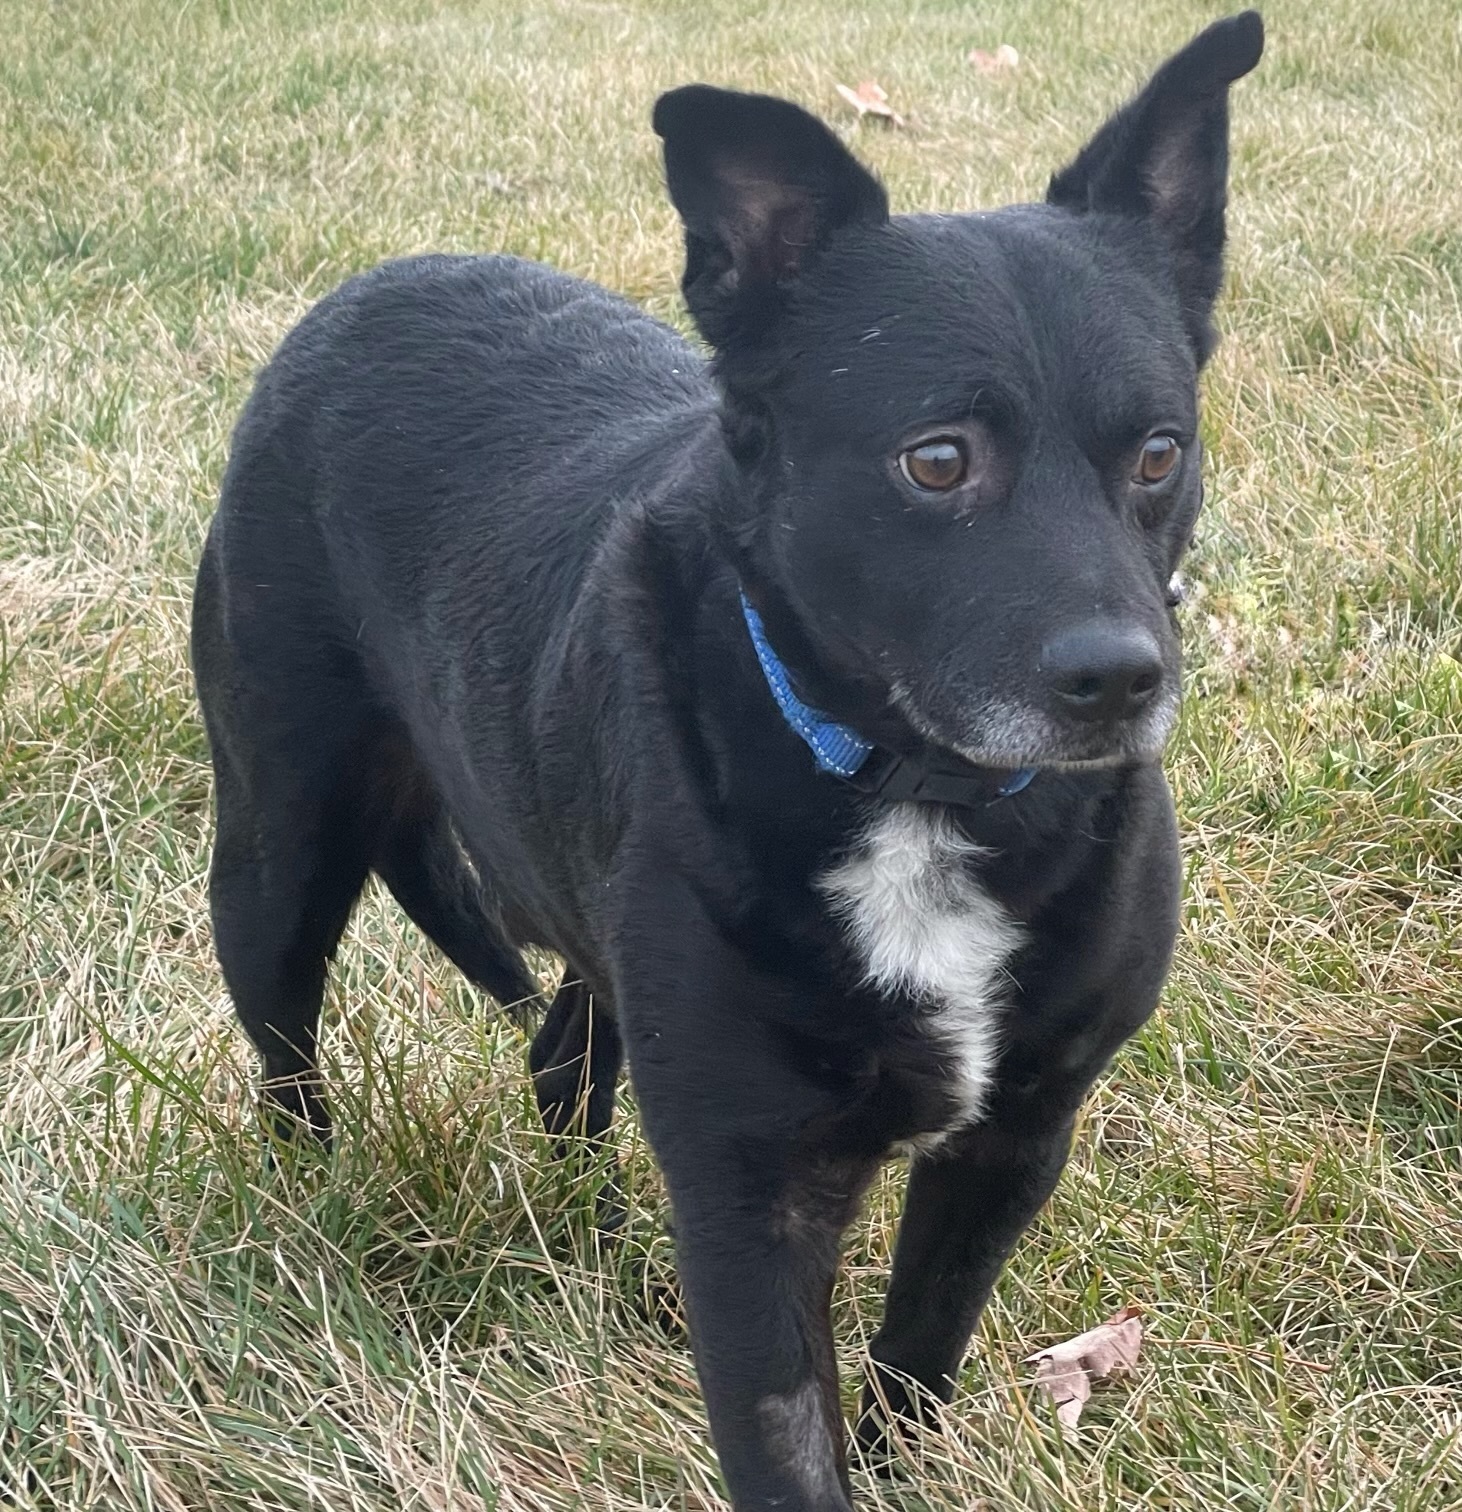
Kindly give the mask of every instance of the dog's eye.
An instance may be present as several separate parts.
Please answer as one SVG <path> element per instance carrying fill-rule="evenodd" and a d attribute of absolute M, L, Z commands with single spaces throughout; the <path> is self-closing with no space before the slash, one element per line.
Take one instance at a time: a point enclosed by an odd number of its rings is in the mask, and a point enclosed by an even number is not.
<path fill-rule="evenodd" d="M 1168 479 L 1176 468 L 1181 457 L 1181 448 L 1173 437 L 1162 433 L 1150 437 L 1143 443 L 1134 475 L 1134 481 L 1146 485 L 1156 485 Z"/>
<path fill-rule="evenodd" d="M 909 483 L 922 492 L 947 492 L 964 482 L 968 474 L 968 457 L 962 443 L 949 437 L 924 442 L 901 453 L 898 459 L 900 470 Z"/>

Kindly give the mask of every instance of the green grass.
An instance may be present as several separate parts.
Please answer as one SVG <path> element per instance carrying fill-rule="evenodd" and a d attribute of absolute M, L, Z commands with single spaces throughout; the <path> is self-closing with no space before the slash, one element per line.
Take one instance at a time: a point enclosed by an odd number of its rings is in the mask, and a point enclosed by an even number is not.
<path fill-rule="evenodd" d="M 624 1244 L 601 1253 L 590 1224 L 595 1183 L 548 1160 L 522 1073 L 523 1046 L 375 894 L 353 922 L 334 992 L 328 1068 L 344 1132 L 335 1162 L 268 1171 L 253 1124 L 250 1056 L 233 1026 L 206 935 L 209 778 L 183 650 L 191 574 L 235 417 L 258 365 L 309 304 L 354 269 L 419 249 L 511 249 L 599 279 L 677 322 L 678 241 L 647 119 L 658 90 L 696 77 L 783 92 L 833 116 L 887 179 L 896 208 L 961 208 L 1038 195 L 1049 172 L 1161 55 L 1216 12 L 1188 1 L 701 0 L 130 3 L 0 0 L 0 1099 L 0 1505 L 22 1509 L 406 1509 L 515 1512 L 720 1505 L 688 1352 L 644 1299 L 671 1271 L 660 1185 L 631 1118 L 620 1126 L 632 1211 Z M 1462 912 L 1462 22 L 1453 0 L 1277 0 L 1266 62 L 1236 89 L 1231 278 L 1206 402 L 1210 502 L 1189 576 L 1190 704 L 1170 761 L 1187 835 L 1187 926 L 1165 1006 L 1090 1102 L 1067 1179 L 999 1285 L 942 1438 L 897 1482 L 858 1477 L 862 1506 L 907 1509 L 1416 1509 L 1462 1507 L 1462 983 L 1456 947 Z M 1148 1307 L 1152 1342 L 1133 1382 L 1097 1395 L 1072 1446 L 1029 1392 L 1022 1357 L 1132 1299 Z M 876 1319 L 902 1177 L 891 1168 L 852 1239 L 835 1310 L 846 1380 Z M 874 75 L 912 129 L 855 128 L 832 89 Z M 1014 79 L 981 79 L 963 57 L 1009 40 L 1024 56 Z"/>

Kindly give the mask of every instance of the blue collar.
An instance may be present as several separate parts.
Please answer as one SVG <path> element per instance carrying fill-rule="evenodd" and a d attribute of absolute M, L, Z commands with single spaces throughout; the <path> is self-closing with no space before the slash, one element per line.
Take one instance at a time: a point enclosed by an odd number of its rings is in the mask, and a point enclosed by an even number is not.
<path fill-rule="evenodd" d="M 1006 773 L 978 767 L 948 753 L 930 752 L 913 759 L 880 750 L 850 727 L 802 701 L 793 690 L 787 669 L 769 643 L 761 617 L 742 592 L 740 601 L 755 653 L 773 697 L 786 723 L 811 750 L 818 770 L 842 778 L 868 795 L 893 800 L 931 801 L 967 806 L 983 806 L 1023 791 L 1038 774 L 1034 767 Z"/>
<path fill-rule="evenodd" d="M 847 779 L 854 777 L 865 765 L 874 749 L 873 744 L 860 736 L 849 726 L 831 720 L 825 713 L 802 702 L 793 690 L 787 670 L 770 645 L 760 615 L 742 592 L 741 597 L 742 608 L 758 660 L 772 694 L 786 722 L 811 749 L 819 770 Z"/>

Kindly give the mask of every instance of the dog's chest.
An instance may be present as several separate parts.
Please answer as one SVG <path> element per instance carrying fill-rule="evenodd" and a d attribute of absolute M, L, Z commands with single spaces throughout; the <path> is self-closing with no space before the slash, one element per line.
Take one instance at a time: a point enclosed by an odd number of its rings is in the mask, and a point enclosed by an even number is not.
<path fill-rule="evenodd" d="M 818 884 L 842 925 L 870 984 L 885 992 L 908 994 L 923 1010 L 922 1024 L 948 1058 L 955 1114 L 936 1139 L 977 1119 L 993 1075 L 1007 962 L 1021 942 L 1021 929 L 979 882 L 970 864 L 980 853 L 937 808 L 912 803 L 893 806 L 873 820 L 852 854 L 822 875 Z"/>

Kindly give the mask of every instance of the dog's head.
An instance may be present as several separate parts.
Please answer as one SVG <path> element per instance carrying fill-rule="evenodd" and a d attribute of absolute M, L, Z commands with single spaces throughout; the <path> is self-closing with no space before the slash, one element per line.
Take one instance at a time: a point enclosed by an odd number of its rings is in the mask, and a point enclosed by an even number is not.
<path fill-rule="evenodd" d="M 925 739 L 990 767 L 1053 766 L 1155 760 L 1175 724 L 1180 653 L 1168 590 L 1201 504 L 1196 377 L 1214 342 L 1209 315 L 1222 278 L 1229 85 L 1256 65 L 1264 43 L 1261 19 L 1251 11 L 1212 26 L 1170 60 L 1050 183 L 1045 204 L 970 215 L 890 217 L 884 190 L 823 124 L 789 102 L 695 85 L 662 96 L 653 116 L 686 238 L 685 299 L 716 356 L 728 446 L 741 476 L 724 535 L 744 584 L 808 698 L 894 749 Z"/>

